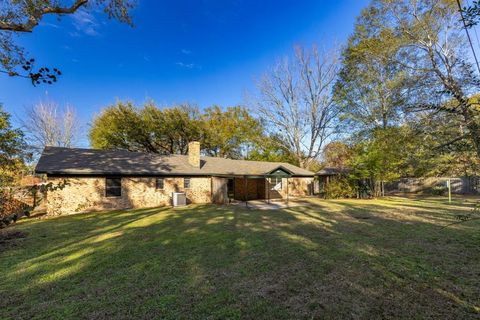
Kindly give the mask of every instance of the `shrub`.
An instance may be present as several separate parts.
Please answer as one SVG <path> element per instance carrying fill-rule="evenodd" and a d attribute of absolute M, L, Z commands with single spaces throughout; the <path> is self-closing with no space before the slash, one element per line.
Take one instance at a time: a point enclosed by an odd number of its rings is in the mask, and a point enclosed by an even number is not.
<path fill-rule="evenodd" d="M 4 218 L 9 216 L 15 213 L 17 213 L 21 212 L 26 209 L 27 205 L 21 201 L 18 200 L 14 198 L 12 194 L 6 191 L 2 191 L 1 193 L 0 191 L 0 218 Z"/>
<path fill-rule="evenodd" d="M 56 184 L 50 182 L 46 184 L 32 186 L 24 190 L 25 192 L 24 196 L 30 194 L 32 198 L 32 203 L 30 204 L 20 200 L 16 199 L 14 193 L 16 192 L 20 192 L 20 190 L 8 189 L 0 190 L 0 229 L 16 221 L 23 216 L 30 217 L 31 212 L 39 203 L 43 199 L 46 192 L 64 188 L 69 183 L 65 180 Z M 39 195 L 43 195 L 44 196 L 38 199 Z"/>
<path fill-rule="evenodd" d="M 354 184 L 351 180 L 346 177 L 337 177 L 331 179 L 325 186 L 325 190 L 324 188 L 326 198 L 350 198 L 356 196 L 356 192 Z"/>
<path fill-rule="evenodd" d="M 433 187 L 432 186 L 431 192 L 434 196 L 435 195 L 441 196 L 445 194 L 447 190 L 446 186 L 445 186 L 441 184 L 438 184 Z"/>

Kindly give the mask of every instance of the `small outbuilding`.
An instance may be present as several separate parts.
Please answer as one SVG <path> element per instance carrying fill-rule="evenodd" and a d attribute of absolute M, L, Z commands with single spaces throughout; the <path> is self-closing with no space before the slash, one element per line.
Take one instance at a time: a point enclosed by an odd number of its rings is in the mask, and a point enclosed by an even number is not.
<path fill-rule="evenodd" d="M 347 168 L 333 167 L 324 167 L 324 168 L 315 173 L 314 192 L 315 194 L 324 195 L 325 191 L 325 186 L 333 179 L 342 175 L 347 175 L 350 171 L 351 170 Z"/>

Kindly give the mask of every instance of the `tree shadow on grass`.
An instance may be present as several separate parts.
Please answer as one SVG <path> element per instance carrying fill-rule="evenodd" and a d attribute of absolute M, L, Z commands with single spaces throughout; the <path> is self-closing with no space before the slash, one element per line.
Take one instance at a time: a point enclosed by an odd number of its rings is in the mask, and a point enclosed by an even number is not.
<path fill-rule="evenodd" d="M 353 217 L 359 219 L 368 218 L 374 215 L 381 215 L 381 219 L 390 219 L 414 222 L 419 221 L 436 225 L 440 227 L 448 225 L 455 220 L 455 216 L 460 213 L 464 214 L 472 210 L 473 204 L 468 203 L 458 204 L 451 204 L 431 201 L 427 203 L 424 201 L 404 201 L 393 198 L 385 202 L 385 199 L 381 204 L 371 203 L 375 200 L 366 200 L 360 202 L 356 201 L 342 200 L 335 200 L 334 203 L 350 209 L 345 211 Z"/>
<path fill-rule="evenodd" d="M 20 249 L 1 256 L 0 265 L 5 272 L 0 277 L 0 317 L 79 318 L 219 318 L 320 318 L 456 317 L 477 318 L 479 279 L 477 269 L 480 256 L 478 235 L 464 229 L 446 229 L 441 235 L 433 231 L 437 222 L 409 221 L 382 216 L 382 212 L 392 209 L 387 205 L 372 206 L 371 210 L 347 201 L 335 203 L 334 211 L 328 204 L 314 203 L 308 206 L 271 211 L 255 211 L 233 206 L 193 206 L 182 209 L 151 209 L 73 216 L 17 226 L 29 235 Z M 355 215 L 367 215 L 369 219 L 355 219 Z"/>

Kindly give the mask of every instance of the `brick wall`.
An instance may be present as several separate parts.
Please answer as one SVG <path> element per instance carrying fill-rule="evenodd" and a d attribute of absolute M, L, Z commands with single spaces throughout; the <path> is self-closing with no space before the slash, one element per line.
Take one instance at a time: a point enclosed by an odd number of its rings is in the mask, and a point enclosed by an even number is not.
<path fill-rule="evenodd" d="M 289 189 L 288 191 L 290 196 L 297 197 L 306 196 L 311 194 L 311 191 L 313 187 L 313 178 L 289 178 Z"/>
<path fill-rule="evenodd" d="M 68 214 L 82 212 L 135 208 L 154 207 L 167 205 L 171 205 L 171 192 L 186 192 L 187 196 L 187 201 L 191 203 L 211 203 L 211 179 L 207 177 L 191 177 L 190 189 L 183 189 L 183 178 L 164 178 L 164 190 L 156 190 L 156 178 L 152 177 L 122 177 L 122 197 L 105 197 L 105 178 L 101 177 L 82 177 L 80 178 L 68 178 L 66 179 L 69 184 L 64 189 L 48 192 L 46 204 L 47 212 L 50 215 Z M 48 178 L 49 182 L 57 183 L 63 181 L 65 178 Z"/>
<path fill-rule="evenodd" d="M 69 214 L 81 212 L 153 207 L 171 205 L 171 192 L 185 192 L 189 203 L 212 203 L 211 184 L 211 177 L 191 177 L 190 188 L 184 190 L 182 177 L 164 178 L 164 190 L 156 190 L 156 177 L 122 177 L 122 197 L 105 197 L 105 177 L 83 177 L 79 178 L 67 178 L 68 185 L 63 189 L 48 192 L 46 202 L 47 214 L 52 215 Z M 313 178 L 289 178 L 288 192 L 291 197 L 308 195 Z M 265 179 L 248 179 L 248 199 L 266 199 Z M 244 180 L 237 178 L 235 182 L 236 199 L 244 201 Z M 286 179 L 282 180 L 282 189 L 276 192 L 278 198 L 286 198 Z M 64 180 L 64 178 L 48 178 L 49 182 L 58 183 Z M 270 191 L 270 200 L 277 197 Z"/>

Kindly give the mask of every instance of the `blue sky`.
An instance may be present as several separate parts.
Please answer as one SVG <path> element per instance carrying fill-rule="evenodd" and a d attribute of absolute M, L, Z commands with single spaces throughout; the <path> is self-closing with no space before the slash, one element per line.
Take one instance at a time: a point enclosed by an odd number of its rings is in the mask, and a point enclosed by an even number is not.
<path fill-rule="evenodd" d="M 139 4 L 132 12 L 134 27 L 109 20 L 100 12 L 80 11 L 72 17 L 55 18 L 48 16 L 32 34 L 19 35 L 18 40 L 41 65 L 58 67 L 64 72 L 58 84 L 34 87 L 24 79 L 0 76 L 0 103 L 17 118 L 22 117 L 22 109 L 46 97 L 60 104 L 69 104 L 75 107 L 86 128 L 95 113 L 118 100 L 130 100 L 140 105 L 149 100 L 153 100 L 160 106 L 189 102 L 204 107 L 216 104 L 224 106 L 241 104 L 244 100 L 245 93 L 255 91 L 255 81 L 278 59 L 291 53 L 294 45 L 309 46 L 313 44 L 326 48 L 343 44 L 352 31 L 356 16 L 368 4 L 368 0 L 309 0 L 295 1 L 267 0 L 263 1 L 233 0 L 170 0 L 166 1 L 138 0 Z"/>

